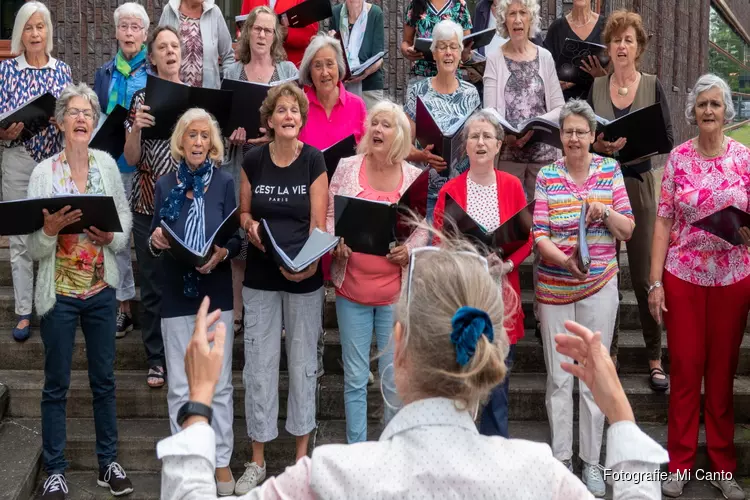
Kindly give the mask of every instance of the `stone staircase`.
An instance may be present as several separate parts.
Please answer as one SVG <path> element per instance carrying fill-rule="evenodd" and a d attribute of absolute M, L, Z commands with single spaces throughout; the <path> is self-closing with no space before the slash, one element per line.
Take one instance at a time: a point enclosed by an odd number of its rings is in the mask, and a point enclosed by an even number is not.
<path fill-rule="evenodd" d="M 7 248 L 0 248 L 0 500 L 39 498 L 45 474 L 41 470 L 41 437 L 40 404 L 43 381 L 43 348 L 36 319 L 30 340 L 22 344 L 15 343 L 9 333 L 15 319 L 11 278 Z M 148 388 L 145 382 L 145 354 L 137 329 L 117 341 L 116 370 L 119 437 L 119 460 L 133 480 L 135 491 L 130 499 L 158 499 L 160 490 L 160 464 L 155 455 L 155 443 L 168 435 L 166 389 L 156 390 Z M 510 432 L 512 437 L 543 441 L 550 440 L 544 401 L 545 375 L 542 347 L 534 336 L 531 309 L 531 262 L 527 261 L 521 267 L 522 299 L 526 316 L 526 337 L 519 342 L 510 385 Z M 668 395 L 651 392 L 647 383 L 645 349 L 641 335 L 637 309 L 625 256 L 621 262 L 624 296 L 621 306 L 620 362 L 622 382 L 642 429 L 665 445 Z M 67 407 L 68 415 L 66 456 L 72 466 L 67 474 L 71 498 L 75 500 L 109 498 L 109 491 L 96 486 L 95 437 L 84 339 L 78 334 L 74 351 L 72 378 Z M 328 289 L 326 295 L 325 375 L 318 382 L 318 427 L 311 440 L 312 446 L 345 442 L 345 420 L 340 338 L 337 326 L 333 291 Z M 750 478 L 750 341 L 746 338 L 742 345 L 735 389 L 736 437 L 740 478 Z M 235 447 L 232 464 L 237 478 L 249 456 L 250 444 L 244 424 L 244 390 L 241 375 L 244 357 L 241 338 L 235 339 L 233 353 L 235 420 Z M 286 433 L 279 422 L 280 437 L 266 448 L 269 475 L 279 473 L 294 461 L 294 438 Z M 381 431 L 382 401 L 377 381 L 368 391 L 369 437 L 376 440 Z M 694 499 L 722 498 L 713 487 L 694 480 L 686 489 L 683 498 Z M 280 419 L 285 417 L 287 384 L 285 352 L 282 348 L 280 391 Z M 702 425 L 696 467 L 708 467 L 704 430 Z M 750 480 L 743 480 L 743 485 L 750 493 Z M 668 368 L 668 352 L 664 350 L 664 360 Z M 576 416 L 579 402 L 574 397 Z"/>

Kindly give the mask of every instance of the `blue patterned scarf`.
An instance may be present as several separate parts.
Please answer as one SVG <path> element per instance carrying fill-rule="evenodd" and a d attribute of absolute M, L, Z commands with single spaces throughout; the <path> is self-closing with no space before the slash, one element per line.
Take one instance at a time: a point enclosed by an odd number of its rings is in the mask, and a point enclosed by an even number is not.
<path fill-rule="evenodd" d="M 160 210 L 160 217 L 170 222 L 175 222 L 179 217 L 188 191 L 193 190 L 193 202 L 188 213 L 183 239 L 189 248 L 195 251 L 201 251 L 206 242 L 205 225 L 205 211 L 204 190 L 211 182 L 213 171 L 213 164 L 208 158 L 198 169 L 192 170 L 188 167 L 184 159 L 180 163 L 177 174 L 179 183 L 170 191 Z M 193 298 L 198 297 L 199 272 L 192 268 L 183 275 L 185 296 Z"/>

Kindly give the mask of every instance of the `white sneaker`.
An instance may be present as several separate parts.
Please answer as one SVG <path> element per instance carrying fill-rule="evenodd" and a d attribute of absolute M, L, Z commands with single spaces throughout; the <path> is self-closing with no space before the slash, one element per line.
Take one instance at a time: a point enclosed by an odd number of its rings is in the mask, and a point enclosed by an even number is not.
<path fill-rule="evenodd" d="M 248 493 L 266 478 L 266 463 L 261 467 L 254 462 L 244 464 L 246 468 L 244 473 L 236 483 L 234 491 L 235 495 L 244 495 Z"/>
<path fill-rule="evenodd" d="M 598 464 L 589 464 L 584 461 L 581 477 L 582 481 L 587 487 L 590 493 L 597 498 L 604 497 L 606 492 L 606 486 L 603 479 L 601 470 Z"/>

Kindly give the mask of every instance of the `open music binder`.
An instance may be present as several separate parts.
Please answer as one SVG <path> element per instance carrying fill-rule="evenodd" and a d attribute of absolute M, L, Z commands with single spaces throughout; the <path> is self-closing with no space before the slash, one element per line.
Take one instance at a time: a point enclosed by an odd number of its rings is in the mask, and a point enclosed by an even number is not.
<path fill-rule="evenodd" d="M 148 74 L 145 95 L 145 104 L 151 107 L 149 113 L 155 117 L 155 126 L 142 129 L 142 139 L 168 139 L 181 115 L 190 108 L 202 108 L 212 114 L 218 123 L 222 133 L 226 133 L 233 104 L 233 93 L 229 91 L 216 89 L 189 86 L 168 81 L 153 75 Z"/>
<path fill-rule="evenodd" d="M 288 255 L 285 250 L 278 245 L 266 220 L 262 218 L 260 226 L 261 240 L 267 254 L 269 254 L 276 263 L 292 273 L 298 273 L 304 270 L 321 257 L 336 247 L 340 239 L 339 237 L 331 235 L 317 228 L 312 231 L 304 245 L 296 256 Z"/>
<path fill-rule="evenodd" d="M 441 130 L 433 116 L 423 102 L 421 97 L 417 97 L 416 112 L 416 137 L 423 148 L 431 144 L 435 147 L 433 147 L 432 153 L 441 157 L 445 160 L 449 167 L 453 167 L 459 162 L 465 151 L 461 138 L 461 132 L 465 123 L 474 110 L 471 111 L 455 123 L 447 130 Z"/>
<path fill-rule="evenodd" d="M 408 219 L 411 212 L 422 218 L 426 213 L 429 174 L 429 170 L 424 170 L 409 186 L 396 204 L 341 195 L 334 195 L 335 235 L 343 238 L 345 243 L 352 251 L 371 255 L 386 256 L 396 245 L 404 243 L 412 233 L 414 228 L 409 223 Z"/>
<path fill-rule="evenodd" d="M 206 242 L 203 248 L 196 250 L 191 248 L 179 237 L 174 232 L 164 219 L 160 224 L 164 234 L 171 247 L 166 251 L 176 260 L 193 267 L 201 267 L 209 261 L 213 253 L 213 249 L 215 245 L 221 246 L 225 244 L 236 231 L 239 227 L 239 217 L 237 213 L 238 208 L 235 208 L 226 218 Z"/>
<path fill-rule="evenodd" d="M 52 214 L 69 205 L 72 210 L 82 210 L 81 220 L 62 229 L 59 234 L 82 234 L 83 230 L 93 226 L 104 232 L 123 232 L 119 217 L 113 198 L 110 196 L 82 194 L 84 195 L 71 195 L 26 199 L 0 202 L 0 235 L 7 236 L 32 234 L 44 226 L 44 216 L 42 210 L 46 209 Z"/>
<path fill-rule="evenodd" d="M 750 214 L 734 206 L 731 205 L 697 221 L 692 223 L 693 226 L 708 232 L 726 241 L 735 246 L 744 244 L 738 232 L 741 227 L 750 227 Z"/>
<path fill-rule="evenodd" d="M 473 41 L 472 51 L 490 44 L 496 32 L 496 28 L 493 27 L 464 36 L 462 40 L 464 46 Z M 416 38 L 414 45 L 414 49 L 423 54 L 425 60 L 434 60 L 430 49 L 433 40 L 430 38 Z"/>
<path fill-rule="evenodd" d="M 357 146 L 354 135 L 352 134 L 323 150 L 322 151 L 326 165 L 329 181 L 333 176 L 338 164 L 342 158 L 346 158 L 356 155 L 356 148 Z"/>
<path fill-rule="evenodd" d="M 221 86 L 222 91 L 232 91 L 231 109 L 224 134 L 228 138 L 234 130 L 241 127 L 245 129 L 247 138 L 252 139 L 261 137 L 260 128 L 267 128 L 266 124 L 260 124 L 260 108 L 270 89 L 274 86 L 289 82 L 296 82 L 297 78 L 293 77 L 288 79 L 268 84 L 227 79 L 223 80 Z"/>
<path fill-rule="evenodd" d="M 594 79 L 591 75 L 580 69 L 583 61 L 588 61 L 588 56 L 594 56 L 598 58 L 602 67 L 606 68 L 610 61 L 606 46 L 599 44 L 576 39 L 566 38 L 564 42 L 560 56 L 556 62 L 556 67 L 558 78 L 562 81 L 570 82 L 577 85 L 588 84 Z"/>
<path fill-rule="evenodd" d="M 116 160 L 123 154 L 126 137 L 124 124 L 128 116 L 128 110 L 117 103 L 109 115 L 103 115 L 100 121 L 99 127 L 95 131 L 89 143 L 90 148 L 106 151 Z"/>
<path fill-rule="evenodd" d="M 621 165 L 637 163 L 657 154 L 665 154 L 670 152 L 672 147 L 667 134 L 666 124 L 659 102 L 651 105 L 631 112 L 621 117 L 611 121 L 597 116 L 598 125 L 596 134 L 604 133 L 604 140 L 612 142 L 621 137 L 627 137 L 627 144 L 617 153 L 615 157 Z"/>
<path fill-rule="evenodd" d="M 527 243 L 530 237 L 533 219 L 534 201 L 529 203 L 509 218 L 493 231 L 489 231 L 469 215 L 450 195 L 446 195 L 443 230 L 449 233 L 457 231 L 472 240 L 481 244 L 498 253 L 501 257 L 506 258 Z"/>
<path fill-rule="evenodd" d="M 576 247 L 577 266 L 582 273 L 587 274 L 589 270 L 591 262 L 591 258 L 587 242 L 587 234 L 586 217 L 588 209 L 588 203 L 584 201 L 581 208 L 578 226 L 578 239 Z"/>
<path fill-rule="evenodd" d="M 285 18 L 289 28 L 301 28 L 326 19 L 333 17 L 332 8 L 330 0 L 305 0 L 305 1 L 279 14 L 279 19 L 283 21 Z"/>
<path fill-rule="evenodd" d="M 520 139 L 522 137 L 530 131 L 534 131 L 526 145 L 541 142 L 562 150 L 562 142 L 560 136 L 559 122 L 553 121 L 541 116 L 531 118 L 522 122 L 514 127 L 505 119 L 496 112 L 496 116 L 503 127 L 505 134 L 513 135 Z"/>
<path fill-rule="evenodd" d="M 33 98 L 18 107 L 8 111 L 0 115 L 0 128 L 5 129 L 15 123 L 23 123 L 24 127 L 21 133 L 21 138 L 29 139 L 49 125 L 49 120 L 53 117 L 56 103 L 56 99 L 51 93 L 47 92 L 43 94 Z"/>

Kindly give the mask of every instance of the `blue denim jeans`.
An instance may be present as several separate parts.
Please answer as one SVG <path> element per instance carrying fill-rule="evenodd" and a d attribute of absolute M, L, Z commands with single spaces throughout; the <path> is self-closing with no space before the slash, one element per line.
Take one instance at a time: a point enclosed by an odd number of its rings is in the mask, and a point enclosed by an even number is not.
<path fill-rule="evenodd" d="M 341 338 L 344 373 L 344 392 L 347 438 L 348 443 L 367 441 L 367 389 L 370 361 L 370 349 L 373 331 L 375 332 L 378 351 L 383 354 L 378 358 L 379 378 L 389 377 L 383 383 L 383 390 L 388 402 L 393 404 L 398 400 L 395 390 L 392 366 L 384 373 L 393 360 L 393 347 L 390 341 L 393 328 L 393 306 L 371 306 L 359 304 L 337 295 L 336 300 L 336 309 Z M 386 426 L 396 412 L 384 404 L 384 418 Z"/>
<path fill-rule="evenodd" d="M 507 369 L 506 375 L 502 383 L 498 384 L 492 391 L 489 399 L 483 410 L 480 422 L 480 433 L 483 435 L 509 437 L 508 430 L 508 405 L 509 379 L 515 356 L 515 345 L 511 345 L 505 361 Z"/>
<path fill-rule="evenodd" d="M 68 465 L 64 455 L 66 440 L 66 410 L 67 396 L 70 383 L 72 360 L 76 331 L 79 321 L 85 338 L 89 379 L 93 397 L 93 408 L 96 438 L 96 453 L 100 467 L 105 467 L 116 460 L 118 439 L 116 413 L 114 364 L 116 316 L 117 304 L 115 290 L 109 287 L 85 300 L 57 295 L 55 306 L 41 319 L 41 332 L 45 353 L 45 378 L 41 406 L 44 467 L 48 474 L 64 473 Z"/>

